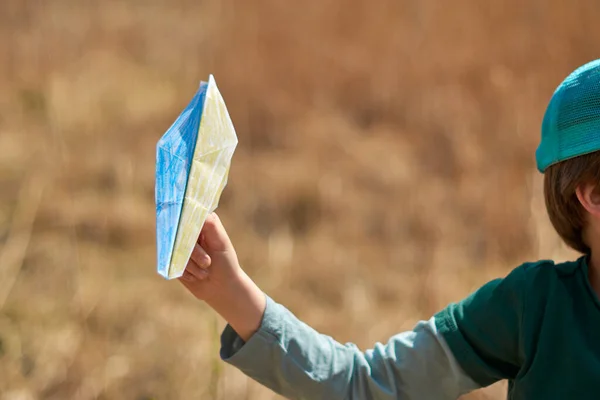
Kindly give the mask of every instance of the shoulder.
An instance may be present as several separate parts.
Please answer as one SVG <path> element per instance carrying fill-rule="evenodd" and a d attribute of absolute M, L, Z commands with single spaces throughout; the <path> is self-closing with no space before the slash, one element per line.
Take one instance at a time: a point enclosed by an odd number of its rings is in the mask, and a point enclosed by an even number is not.
<path fill-rule="evenodd" d="M 513 379 L 517 374 L 523 361 L 522 352 L 522 342 L 523 322 L 530 319 L 525 317 L 532 293 L 540 299 L 547 297 L 551 290 L 547 283 L 556 279 L 551 276 L 556 275 L 553 261 L 542 260 L 523 263 L 509 271 L 502 276 L 487 282 L 458 302 L 450 304 L 435 315 L 436 328 L 448 345 L 452 353 L 468 376 L 483 387 L 501 379 Z"/>
<path fill-rule="evenodd" d="M 435 315 L 436 328 L 448 345 L 456 359 L 467 375 L 482 386 L 488 385 L 500 379 L 513 379 L 518 373 L 523 363 L 523 339 L 539 328 L 538 323 L 546 314 L 548 300 L 561 292 L 561 287 L 572 286 L 562 284 L 564 279 L 569 279 L 581 266 L 580 261 L 558 263 L 547 259 L 523 263 L 502 276 L 486 283 L 459 302 L 450 304 Z"/>
<path fill-rule="evenodd" d="M 560 285 L 563 280 L 575 275 L 577 271 L 581 269 L 581 260 L 558 263 L 551 260 L 536 260 L 538 261 L 525 262 L 514 268 L 502 277 L 491 280 L 484 284 L 457 303 L 450 304 L 442 313 L 454 313 L 454 318 L 460 318 L 466 315 L 479 319 L 495 313 L 519 320 L 525 311 L 525 304 L 544 300 Z"/>
<path fill-rule="evenodd" d="M 524 282 L 528 289 L 537 289 L 550 288 L 555 283 L 566 280 L 575 275 L 581 270 L 584 264 L 584 260 L 582 256 L 581 258 L 575 260 L 562 262 L 556 262 L 552 260 L 542 260 L 524 263 L 515 269 L 521 275 Z"/>

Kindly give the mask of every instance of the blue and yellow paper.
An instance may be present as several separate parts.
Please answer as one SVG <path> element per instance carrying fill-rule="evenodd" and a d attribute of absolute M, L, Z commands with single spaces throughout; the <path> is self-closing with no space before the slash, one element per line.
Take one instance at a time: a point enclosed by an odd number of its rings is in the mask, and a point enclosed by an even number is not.
<path fill-rule="evenodd" d="M 156 199 L 157 267 L 158 273 L 167 279 L 179 278 L 183 273 L 207 216 L 216 209 L 222 192 L 226 185 L 232 157 L 238 142 L 233 125 L 225 104 L 212 75 L 207 82 L 203 82 L 190 103 L 158 142 L 157 146 L 155 195 Z"/>

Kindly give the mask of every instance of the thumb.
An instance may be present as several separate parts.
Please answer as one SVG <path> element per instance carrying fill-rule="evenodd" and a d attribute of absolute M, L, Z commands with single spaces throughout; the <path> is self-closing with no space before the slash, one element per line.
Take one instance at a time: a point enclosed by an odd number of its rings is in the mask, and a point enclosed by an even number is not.
<path fill-rule="evenodd" d="M 201 246 L 208 252 L 222 252 L 231 250 L 233 246 L 227 233 L 224 227 L 216 213 L 210 213 L 208 216 L 202 228 L 200 236 Z"/>

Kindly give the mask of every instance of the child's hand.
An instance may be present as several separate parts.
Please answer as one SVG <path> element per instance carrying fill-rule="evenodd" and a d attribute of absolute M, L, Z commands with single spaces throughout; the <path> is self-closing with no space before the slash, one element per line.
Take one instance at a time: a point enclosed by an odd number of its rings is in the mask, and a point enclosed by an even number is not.
<path fill-rule="evenodd" d="M 248 340 L 260 325 L 266 305 L 266 300 L 263 293 L 241 268 L 234 248 L 223 225 L 217 215 L 213 213 L 206 220 L 183 276 L 179 279 L 182 283 L 196 298 L 203 300 L 225 319 L 243 340 Z"/>
<path fill-rule="evenodd" d="M 201 300 L 209 301 L 216 296 L 222 295 L 225 288 L 244 274 L 240 267 L 235 250 L 224 228 L 217 215 L 213 213 L 208 216 L 206 220 L 185 271 L 180 280 L 187 289 L 196 297 Z"/>

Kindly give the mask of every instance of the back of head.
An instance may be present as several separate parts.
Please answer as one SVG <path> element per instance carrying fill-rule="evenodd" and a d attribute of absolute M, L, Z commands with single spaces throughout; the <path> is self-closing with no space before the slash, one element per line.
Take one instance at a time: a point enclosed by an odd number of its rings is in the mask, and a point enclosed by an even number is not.
<path fill-rule="evenodd" d="M 589 245 L 585 243 L 584 234 L 586 223 L 586 214 L 576 195 L 576 188 L 583 184 L 600 182 L 600 60 L 596 60 L 580 67 L 570 74 L 557 88 L 550 101 L 543 120 L 541 141 L 536 152 L 537 169 L 545 175 L 544 184 L 545 200 L 551 222 L 564 241 L 572 248 L 583 253 L 590 253 Z"/>

